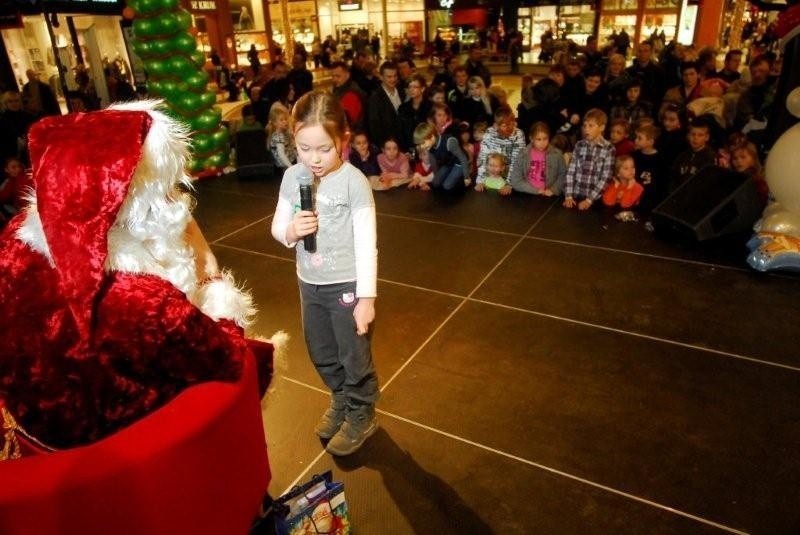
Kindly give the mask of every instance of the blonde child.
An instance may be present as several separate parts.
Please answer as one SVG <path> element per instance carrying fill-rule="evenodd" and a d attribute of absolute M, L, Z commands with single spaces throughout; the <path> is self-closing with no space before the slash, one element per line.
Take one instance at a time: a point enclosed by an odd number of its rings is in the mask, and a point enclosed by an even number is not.
<path fill-rule="evenodd" d="M 436 131 L 434 126 L 430 123 L 421 123 L 416 128 L 414 132 L 413 137 L 416 148 L 416 153 L 412 177 L 407 189 L 419 189 L 423 191 L 430 191 L 430 184 L 433 180 L 435 168 L 435 160 L 433 155 L 430 150 L 435 140 Z"/>
<path fill-rule="evenodd" d="M 494 152 L 488 155 L 486 161 L 486 172 L 483 184 L 485 189 L 498 191 L 501 195 L 506 196 L 511 194 L 512 190 L 511 186 L 507 184 L 504 175 L 507 165 L 507 158 L 501 153 Z"/>
<path fill-rule="evenodd" d="M 516 119 L 512 110 L 507 106 L 501 106 L 494 114 L 494 125 L 488 129 L 481 142 L 481 147 L 477 159 L 478 172 L 476 178 L 475 191 L 480 192 L 484 190 L 484 179 L 486 175 L 486 156 L 497 151 L 505 156 L 508 163 L 507 176 L 516 172 L 517 155 L 525 149 L 525 142 L 524 135 L 516 126 Z"/>
<path fill-rule="evenodd" d="M 379 396 L 378 378 L 374 367 L 368 333 L 370 323 L 374 320 L 377 276 L 376 215 L 372 192 L 364 175 L 340 156 L 342 145 L 347 136 L 347 123 L 341 104 L 330 94 L 316 90 L 302 96 L 293 107 L 294 131 L 300 163 L 289 168 L 284 174 L 271 230 L 273 237 L 287 247 L 295 247 L 300 291 L 303 327 L 308 350 L 317 371 L 332 394 L 331 404 L 315 428 L 317 436 L 329 440 L 325 450 L 335 455 L 347 455 L 356 451 L 376 430 L 375 403 Z M 313 176 L 315 210 L 295 210 L 300 203 L 298 178 L 309 171 Z M 316 234 L 316 252 L 306 251 L 302 238 Z"/>
<path fill-rule="evenodd" d="M 414 143 L 427 154 L 428 165 L 425 169 L 433 171 L 433 177 L 429 183 L 430 187 L 447 191 L 451 191 L 464 184 L 469 177 L 470 168 L 468 158 L 461 149 L 458 139 L 447 131 L 440 135 L 436 130 L 435 126 L 428 122 L 419 124 L 414 132 Z"/>
<path fill-rule="evenodd" d="M 381 171 L 377 184 L 371 183 L 373 190 L 386 189 L 394 188 L 410 182 L 410 166 L 408 156 L 404 153 L 400 152 L 398 143 L 395 139 L 390 137 L 384 143 L 383 152 L 376 157 Z"/>
<path fill-rule="evenodd" d="M 482 121 L 488 124 L 492 122 L 495 110 L 499 107 L 499 103 L 496 97 L 488 92 L 482 79 L 478 76 L 473 76 L 468 80 L 469 93 L 469 97 L 462 103 L 464 118 L 476 122 Z"/>
<path fill-rule="evenodd" d="M 633 207 L 638 204 L 643 192 L 643 186 L 636 181 L 636 172 L 633 157 L 629 155 L 617 157 L 615 164 L 615 175 L 604 191 L 602 196 L 603 204 L 608 207 L 618 207 L 623 211 L 628 211 Z M 627 219 L 624 216 L 619 219 Z"/>
<path fill-rule="evenodd" d="M 294 140 L 291 132 L 289 128 L 290 116 L 288 110 L 282 106 L 273 106 L 270 111 L 267 132 L 268 146 L 271 152 L 276 165 L 279 169 L 286 169 L 290 167 L 295 163 L 297 156 Z"/>
<path fill-rule="evenodd" d="M 530 144 L 518 154 L 514 174 L 509 177 L 509 184 L 515 191 L 548 197 L 561 194 L 566 172 L 566 164 L 562 152 L 550 143 L 550 130 L 547 124 L 543 122 L 536 122 L 530 128 Z"/>

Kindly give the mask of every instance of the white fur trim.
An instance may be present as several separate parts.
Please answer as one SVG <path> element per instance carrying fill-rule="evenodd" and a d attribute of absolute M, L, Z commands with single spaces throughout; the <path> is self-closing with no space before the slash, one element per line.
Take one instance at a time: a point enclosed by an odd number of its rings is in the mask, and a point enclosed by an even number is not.
<path fill-rule="evenodd" d="M 16 234 L 17 239 L 26 244 L 32 249 L 42 255 L 47 259 L 51 266 L 54 266 L 52 257 L 43 229 L 40 217 L 37 210 L 36 198 L 33 194 L 28 197 L 28 204 L 25 209 L 25 217 Z"/>
<path fill-rule="evenodd" d="M 190 300 L 204 313 L 216 321 L 220 319 L 230 319 L 243 328 L 250 324 L 256 312 L 251 295 L 236 286 L 230 273 L 225 272 L 220 279 L 213 280 L 201 286 L 190 296 Z"/>

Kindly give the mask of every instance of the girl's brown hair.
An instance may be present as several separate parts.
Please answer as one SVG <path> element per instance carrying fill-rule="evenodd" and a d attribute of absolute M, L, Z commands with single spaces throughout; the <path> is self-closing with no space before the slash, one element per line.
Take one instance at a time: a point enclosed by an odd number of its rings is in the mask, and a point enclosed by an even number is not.
<path fill-rule="evenodd" d="M 324 130 L 334 141 L 338 148 L 342 140 L 347 136 L 348 126 L 344 112 L 339 101 L 330 94 L 320 90 L 314 90 L 302 96 L 295 104 L 292 110 L 292 116 L 295 135 L 303 127 L 320 125 Z"/>
<path fill-rule="evenodd" d="M 539 133 L 545 133 L 549 139 L 551 136 L 551 132 L 549 127 L 546 123 L 541 121 L 537 121 L 531 125 L 529 133 L 531 140 Z"/>

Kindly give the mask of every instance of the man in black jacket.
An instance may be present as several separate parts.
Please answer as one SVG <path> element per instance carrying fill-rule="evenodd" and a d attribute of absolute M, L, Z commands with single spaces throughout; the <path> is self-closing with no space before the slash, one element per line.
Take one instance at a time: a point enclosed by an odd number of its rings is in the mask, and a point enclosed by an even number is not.
<path fill-rule="evenodd" d="M 465 65 L 469 77 L 478 76 L 482 78 L 487 88 L 491 86 L 491 75 L 487 67 L 482 62 L 482 50 L 478 44 L 473 44 L 469 50 L 469 56 Z"/>
<path fill-rule="evenodd" d="M 642 82 L 642 99 L 646 100 L 652 103 L 655 110 L 658 110 L 662 101 L 667 86 L 665 76 L 663 69 L 652 61 L 652 55 L 653 49 L 651 41 L 642 41 L 637 48 L 636 57 L 632 66 L 627 69 L 632 78 L 639 78 Z"/>
<path fill-rule="evenodd" d="M 369 140 L 380 148 L 390 136 L 400 140 L 401 132 L 399 116 L 397 111 L 404 98 L 397 88 L 398 80 L 398 72 L 396 63 L 386 61 L 380 66 L 381 86 L 369 96 L 367 110 L 367 119 Z"/>

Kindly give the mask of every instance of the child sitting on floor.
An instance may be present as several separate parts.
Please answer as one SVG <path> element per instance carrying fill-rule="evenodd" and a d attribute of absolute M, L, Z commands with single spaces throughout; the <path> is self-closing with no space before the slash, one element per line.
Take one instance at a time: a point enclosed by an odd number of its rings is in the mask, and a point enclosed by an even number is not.
<path fill-rule="evenodd" d="M 380 179 L 376 181 L 371 181 L 371 186 L 373 190 L 384 190 L 396 187 L 410 182 L 410 166 L 408 156 L 404 153 L 400 152 L 398 143 L 394 138 L 390 137 L 384 143 L 383 152 L 376 157 L 381 171 Z"/>
<path fill-rule="evenodd" d="M 550 144 L 550 131 L 548 125 L 543 122 L 536 122 L 531 126 L 530 133 L 531 141 L 525 149 L 519 153 L 514 175 L 509 177 L 509 183 L 515 191 L 549 197 L 561 194 L 566 170 L 566 165 L 562 152 Z"/>
<path fill-rule="evenodd" d="M 416 148 L 416 155 L 414 163 L 413 174 L 408 185 L 408 189 L 419 189 L 423 191 L 430 191 L 430 184 L 433 180 L 435 168 L 435 160 L 433 155 L 430 150 L 435 139 L 435 127 L 429 123 L 421 123 L 415 129 L 413 137 Z"/>
<path fill-rule="evenodd" d="M 377 147 L 369 142 L 366 132 L 358 131 L 353 136 L 352 141 L 352 145 L 349 156 L 349 162 L 362 172 L 367 178 L 371 184 L 379 183 L 382 172 L 378 160 L 378 155 L 379 151 Z"/>
<path fill-rule="evenodd" d="M 483 182 L 485 189 L 498 191 L 501 195 L 506 196 L 511 194 L 512 188 L 507 183 L 504 177 L 504 173 L 507 166 L 507 161 L 505 156 L 501 153 L 495 153 L 488 154 L 486 164 L 486 173 Z"/>
<path fill-rule="evenodd" d="M 626 155 L 617 158 L 615 164 L 615 175 L 604 191 L 602 199 L 605 206 L 610 207 L 617 207 L 623 211 L 628 211 L 638 203 L 644 190 L 642 185 L 635 180 L 636 172 L 633 157 Z M 619 216 L 618 218 L 624 220 L 630 220 L 630 217 Z"/>

